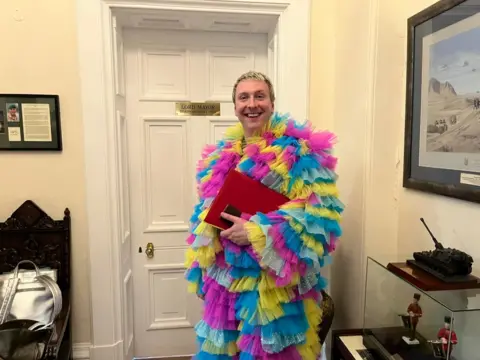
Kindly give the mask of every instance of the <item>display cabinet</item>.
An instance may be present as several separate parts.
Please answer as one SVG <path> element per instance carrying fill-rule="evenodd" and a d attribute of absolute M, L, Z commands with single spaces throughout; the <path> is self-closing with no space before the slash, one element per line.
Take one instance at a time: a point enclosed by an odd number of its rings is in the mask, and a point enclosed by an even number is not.
<path fill-rule="evenodd" d="M 394 274 L 383 265 L 372 258 L 368 258 L 364 307 L 363 340 L 364 345 L 375 359 L 432 360 L 440 359 L 451 360 L 467 360 L 480 359 L 480 289 L 437 291 L 425 291 L 418 288 Z"/>

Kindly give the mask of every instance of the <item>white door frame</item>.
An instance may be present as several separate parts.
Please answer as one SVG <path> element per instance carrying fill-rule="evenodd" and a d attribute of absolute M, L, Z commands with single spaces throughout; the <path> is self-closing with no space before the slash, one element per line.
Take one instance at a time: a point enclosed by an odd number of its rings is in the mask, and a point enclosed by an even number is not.
<path fill-rule="evenodd" d="M 121 225 L 120 212 L 121 198 L 119 186 L 120 182 L 117 159 L 117 140 L 115 134 L 115 117 L 116 75 L 113 39 L 114 9 L 160 9 L 165 10 L 259 14 L 278 16 L 277 34 L 275 84 L 278 110 L 289 113 L 301 120 L 307 119 L 309 102 L 310 33 L 310 0 L 101 0 L 77 0 L 77 25 L 79 48 L 79 58 L 85 146 L 86 198 L 90 263 L 90 277 L 92 350 L 90 358 L 96 360 L 124 360 L 122 311 L 123 281 L 120 275 L 120 260 Z"/>

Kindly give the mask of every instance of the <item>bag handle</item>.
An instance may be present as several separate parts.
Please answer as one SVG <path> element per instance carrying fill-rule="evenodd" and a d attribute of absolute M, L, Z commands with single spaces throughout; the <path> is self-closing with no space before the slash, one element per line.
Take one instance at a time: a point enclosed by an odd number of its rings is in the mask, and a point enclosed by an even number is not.
<path fill-rule="evenodd" d="M 40 275 L 36 277 L 37 280 L 48 288 L 52 294 L 53 302 L 53 306 L 51 318 L 49 322 L 45 324 L 46 323 L 37 323 L 28 328 L 30 330 L 40 330 L 49 328 L 53 325 L 57 317 L 60 313 L 62 309 L 63 305 L 62 294 L 60 289 L 57 283 L 48 276 L 46 275 Z"/>
<path fill-rule="evenodd" d="M 54 304 L 54 308 L 52 312 L 52 317 L 51 321 L 52 325 L 53 323 L 61 312 L 63 308 L 63 300 L 62 293 L 57 283 L 47 275 L 43 275 L 42 278 L 50 285 L 47 285 L 52 293 L 53 294 Z"/>
<path fill-rule="evenodd" d="M 10 311 L 14 298 L 17 288 L 19 281 L 19 277 L 13 277 L 4 282 L 5 291 L 5 295 L 2 303 L 0 309 L 0 324 L 4 323 Z"/>
<path fill-rule="evenodd" d="M 22 260 L 17 263 L 17 264 L 14 271 L 14 278 L 18 278 L 18 274 L 20 267 L 21 264 L 25 264 L 28 263 L 32 265 L 33 265 L 37 277 L 40 276 L 40 271 L 37 265 L 33 262 L 29 260 Z"/>

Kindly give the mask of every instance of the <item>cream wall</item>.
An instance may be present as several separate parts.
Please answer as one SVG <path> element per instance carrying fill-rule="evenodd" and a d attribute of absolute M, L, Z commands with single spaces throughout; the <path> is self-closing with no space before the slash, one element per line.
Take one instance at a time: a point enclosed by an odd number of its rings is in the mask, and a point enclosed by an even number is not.
<path fill-rule="evenodd" d="M 335 327 L 360 326 L 362 321 L 363 303 L 362 305 L 364 257 L 366 246 L 364 239 L 367 219 L 365 210 L 368 179 L 366 168 L 367 160 L 370 156 L 368 143 L 370 136 L 368 129 L 371 118 L 372 106 L 369 94 L 372 90 L 373 70 L 370 47 L 373 16 L 367 1 L 346 0 L 339 2 L 312 2 L 311 59 L 311 78 L 310 119 L 319 127 L 334 131 L 338 137 L 336 152 L 339 160 L 338 171 L 340 177 L 338 182 L 342 200 L 347 206 L 342 223 L 344 233 L 336 252 L 331 270 L 331 292 L 336 303 Z M 392 247 L 396 247 L 392 241 Z"/>
<path fill-rule="evenodd" d="M 41 93 L 58 94 L 60 98 L 64 151 L 60 153 L 0 153 L 0 167 L 3 175 L 0 181 L 0 219 L 5 220 L 25 199 L 31 199 L 45 211 L 56 219 L 62 219 L 65 207 L 70 208 L 72 219 L 72 266 L 73 338 L 75 343 L 88 343 L 90 339 L 90 307 L 86 218 L 85 208 L 83 132 L 81 113 L 77 57 L 75 4 L 73 0 L 24 0 L 20 1 L 2 1 L 0 5 L 0 31 L 3 41 L 3 50 L 0 59 L 0 93 Z"/>
<path fill-rule="evenodd" d="M 334 130 L 338 136 L 337 154 L 339 158 L 339 185 L 342 198 L 347 204 L 343 225 L 345 231 L 332 268 L 332 293 L 336 302 L 336 327 L 362 326 L 362 305 L 365 257 L 372 256 L 385 263 L 393 260 L 411 258 L 413 250 L 432 249 L 433 243 L 418 218 L 424 217 L 437 238 L 446 246 L 456 247 L 473 255 L 476 264 L 474 272 L 479 273 L 480 249 L 475 246 L 478 233 L 474 222 L 480 217 L 480 206 L 463 201 L 407 190 L 402 187 L 406 59 L 407 18 L 435 2 L 431 0 L 384 1 L 378 0 L 345 0 L 329 6 L 313 1 L 312 15 L 311 102 L 310 117 L 317 125 Z M 466 318 L 461 327 L 468 328 L 474 326 Z M 462 341 L 474 344 L 473 340 L 467 336 Z"/>

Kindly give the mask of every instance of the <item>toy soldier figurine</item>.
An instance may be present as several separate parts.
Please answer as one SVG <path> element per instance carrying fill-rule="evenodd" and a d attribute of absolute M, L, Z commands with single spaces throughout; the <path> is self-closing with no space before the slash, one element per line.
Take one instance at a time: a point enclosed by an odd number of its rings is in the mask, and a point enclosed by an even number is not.
<path fill-rule="evenodd" d="M 456 334 L 453 330 L 450 329 L 451 321 L 451 317 L 447 316 L 446 315 L 444 319 L 445 321 L 444 327 L 439 330 L 437 336 L 437 337 L 442 343 L 443 350 L 445 355 L 448 353 L 449 358 L 453 349 L 453 348 L 458 342 Z M 449 347 L 448 341 L 449 342 L 450 340 L 450 349 L 448 349 Z"/>
<path fill-rule="evenodd" d="M 413 342 L 417 343 L 415 335 L 416 335 L 416 330 L 418 323 L 419 319 L 423 314 L 421 306 L 420 307 L 419 302 L 421 295 L 417 293 L 415 293 L 413 298 L 413 302 L 408 306 L 407 311 L 410 317 L 411 330 L 410 339 L 409 339 L 411 343 Z"/>

